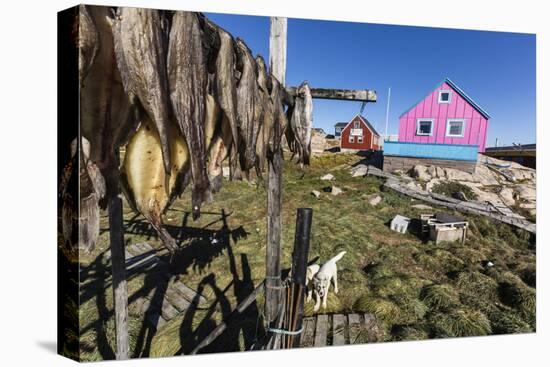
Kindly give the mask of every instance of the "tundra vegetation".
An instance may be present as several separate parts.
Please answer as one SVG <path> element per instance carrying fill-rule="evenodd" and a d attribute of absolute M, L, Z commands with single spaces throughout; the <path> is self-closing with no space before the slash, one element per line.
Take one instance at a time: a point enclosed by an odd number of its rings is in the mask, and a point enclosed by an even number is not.
<path fill-rule="evenodd" d="M 535 288 L 536 284 L 534 239 L 528 233 L 484 217 L 460 214 L 470 222 L 470 229 L 465 243 L 435 243 L 419 239 L 414 224 L 406 235 L 391 231 L 388 224 L 397 213 L 415 219 L 427 211 L 412 208 L 417 202 L 391 191 L 382 191 L 382 181 L 373 177 L 352 177 L 348 169 L 362 158 L 352 154 L 328 154 L 312 157 L 311 166 L 303 169 L 288 160 L 284 161 L 282 256 L 283 269 L 290 268 L 296 208 L 309 206 L 314 210 L 309 258 L 324 261 L 341 251 L 348 252 L 338 264 L 339 295 L 329 292 L 327 313 L 346 313 L 363 312 L 375 314 L 380 325 L 380 341 L 389 341 L 531 332 L 535 331 Z M 144 320 L 134 300 L 148 292 L 161 292 L 162 284 L 154 273 L 139 273 L 128 276 L 130 352 L 132 356 L 164 356 L 187 353 L 245 298 L 265 278 L 266 190 L 263 185 L 244 181 L 226 181 L 215 202 L 204 204 L 202 216 L 195 221 L 190 220 L 191 193 L 187 190 L 164 215 L 164 222 L 182 248 L 181 255 L 171 258 L 170 272 L 190 287 L 201 291 L 209 304 L 172 318 L 155 333 L 144 330 Z M 105 254 L 109 244 L 107 214 L 102 212 L 100 236 L 95 250 L 81 258 L 81 304 L 78 321 L 81 329 L 80 349 L 84 360 L 112 359 L 114 344 L 113 309 L 109 267 Z M 260 296 L 256 304 L 222 334 L 205 352 L 243 350 L 249 346 L 261 324 L 263 301 Z M 128 244 L 146 241 L 159 250 L 163 248 L 157 234 L 143 218 L 135 215 L 125 204 L 125 227 Z M 334 183 L 344 190 L 342 195 L 334 196 L 321 190 L 328 184 L 319 178 L 328 173 L 335 175 Z M 374 207 L 367 202 L 374 193 L 383 199 Z M 305 305 L 305 315 L 313 315 L 313 301 Z M 229 241 L 212 241 L 229 233 Z M 225 227 L 220 215 L 223 209 L 227 215 Z M 170 255 L 163 251 L 162 258 L 170 263 Z M 313 189 L 322 192 L 318 198 L 311 194 Z M 442 207 L 433 211 L 448 211 Z"/>

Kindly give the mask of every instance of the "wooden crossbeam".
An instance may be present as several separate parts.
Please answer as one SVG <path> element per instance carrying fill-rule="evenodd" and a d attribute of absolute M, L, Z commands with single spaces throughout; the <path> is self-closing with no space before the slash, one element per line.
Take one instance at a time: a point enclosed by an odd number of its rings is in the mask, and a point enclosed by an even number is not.
<path fill-rule="evenodd" d="M 344 100 L 352 101 L 371 102 L 377 102 L 377 95 L 376 91 L 367 89 L 361 90 L 341 89 L 319 88 L 311 88 L 311 92 L 312 98 L 321 99 Z M 287 87 L 287 93 L 292 96 L 296 96 L 297 92 L 297 87 Z"/>

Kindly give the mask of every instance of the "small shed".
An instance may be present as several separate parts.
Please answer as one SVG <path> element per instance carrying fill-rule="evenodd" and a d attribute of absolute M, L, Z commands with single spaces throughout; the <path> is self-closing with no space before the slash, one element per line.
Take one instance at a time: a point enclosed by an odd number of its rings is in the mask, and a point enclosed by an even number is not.
<path fill-rule="evenodd" d="M 461 241 L 461 243 L 465 243 L 468 227 L 468 223 L 465 219 L 445 213 L 438 213 L 434 215 L 430 214 L 421 214 L 422 229 L 423 233 L 429 234 L 429 238 L 437 244 L 441 242 L 448 242 Z"/>

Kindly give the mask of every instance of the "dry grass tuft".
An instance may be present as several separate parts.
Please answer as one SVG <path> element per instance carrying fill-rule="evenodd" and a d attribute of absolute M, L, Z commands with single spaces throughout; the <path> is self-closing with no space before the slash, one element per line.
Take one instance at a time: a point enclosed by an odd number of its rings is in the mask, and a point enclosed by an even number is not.
<path fill-rule="evenodd" d="M 383 321 L 392 322 L 400 316 L 400 310 L 398 306 L 393 302 L 387 299 L 367 294 L 361 296 L 357 299 L 355 303 L 354 308 L 359 311 L 374 314 L 378 319 Z"/>
<path fill-rule="evenodd" d="M 421 293 L 421 298 L 425 304 L 432 308 L 436 310 L 446 310 L 452 307 L 456 307 L 459 303 L 460 305 L 459 296 L 455 289 L 451 286 L 447 284 L 436 284 L 432 285 L 429 285 L 424 288 Z"/>
<path fill-rule="evenodd" d="M 479 311 L 465 308 L 463 309 L 455 309 L 447 313 L 440 313 L 435 315 L 431 320 L 431 326 L 436 337 L 453 337 L 476 336 L 488 335 L 492 331 L 490 322 L 485 314 Z"/>

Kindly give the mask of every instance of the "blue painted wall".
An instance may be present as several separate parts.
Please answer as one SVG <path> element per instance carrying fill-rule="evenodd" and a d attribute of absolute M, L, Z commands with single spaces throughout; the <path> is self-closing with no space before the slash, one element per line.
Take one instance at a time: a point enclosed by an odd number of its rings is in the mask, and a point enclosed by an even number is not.
<path fill-rule="evenodd" d="M 454 160 L 475 161 L 477 160 L 478 150 L 478 145 L 462 145 L 440 144 L 415 143 L 405 142 L 395 142 L 385 141 L 383 148 L 385 156 L 397 156 L 423 158 L 442 159 Z"/>

